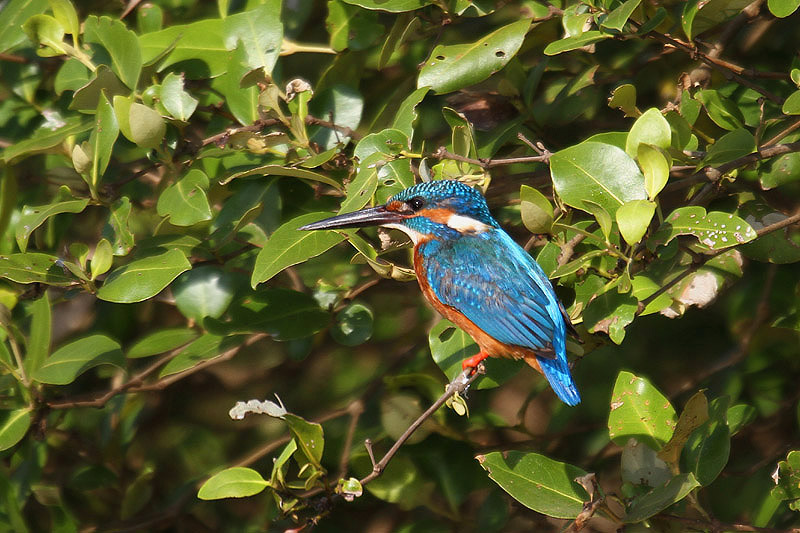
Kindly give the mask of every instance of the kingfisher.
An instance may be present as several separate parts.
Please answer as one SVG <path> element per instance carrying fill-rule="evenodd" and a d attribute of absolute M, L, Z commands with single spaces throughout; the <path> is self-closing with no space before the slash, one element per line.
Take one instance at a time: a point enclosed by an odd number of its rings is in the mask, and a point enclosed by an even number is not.
<path fill-rule="evenodd" d="M 566 332 L 572 325 L 548 278 L 539 264 L 505 232 L 491 215 L 484 197 L 475 189 L 457 180 L 436 180 L 416 184 L 392 196 L 386 204 L 336 216 L 303 226 L 299 230 L 328 230 L 374 226 L 396 229 L 408 235 L 414 245 L 413 262 L 417 279 L 424 296 L 438 312 L 470 335 L 480 347 L 479 353 L 463 361 L 462 367 L 475 369 L 488 356 L 522 359 L 546 378 L 558 397 L 569 406 L 579 404 L 580 396 L 571 374 L 566 355 Z"/>

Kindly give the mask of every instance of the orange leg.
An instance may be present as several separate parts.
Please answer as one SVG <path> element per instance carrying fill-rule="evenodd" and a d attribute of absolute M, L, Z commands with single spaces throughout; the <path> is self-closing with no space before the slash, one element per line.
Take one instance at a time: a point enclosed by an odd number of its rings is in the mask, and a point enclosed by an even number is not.
<path fill-rule="evenodd" d="M 466 359 L 462 361 L 462 370 L 472 369 L 471 375 L 475 371 L 479 364 L 484 360 L 489 357 L 489 354 L 481 350 L 479 353 Z"/>

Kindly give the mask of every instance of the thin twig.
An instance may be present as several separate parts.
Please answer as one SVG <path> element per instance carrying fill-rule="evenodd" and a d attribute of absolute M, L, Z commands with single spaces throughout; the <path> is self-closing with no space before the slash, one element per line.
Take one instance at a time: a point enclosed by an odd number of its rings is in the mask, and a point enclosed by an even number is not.
<path fill-rule="evenodd" d="M 551 155 L 549 152 L 542 155 L 521 157 L 498 159 L 476 159 L 451 153 L 445 147 L 440 146 L 431 156 L 440 160 L 445 159 L 458 161 L 476 165 L 484 169 L 487 169 L 498 166 L 522 163 L 548 163 Z"/>
<path fill-rule="evenodd" d="M 401 447 L 425 421 L 429 418 L 454 395 L 463 393 L 472 382 L 484 372 L 482 364 L 478 369 L 470 374 L 470 369 L 465 370 L 449 383 L 444 393 L 424 412 L 417 418 L 378 462 L 374 463 L 372 472 L 360 480 L 362 486 L 372 481 L 381 475 L 388 464 Z M 364 442 L 369 454 L 371 443 Z"/>

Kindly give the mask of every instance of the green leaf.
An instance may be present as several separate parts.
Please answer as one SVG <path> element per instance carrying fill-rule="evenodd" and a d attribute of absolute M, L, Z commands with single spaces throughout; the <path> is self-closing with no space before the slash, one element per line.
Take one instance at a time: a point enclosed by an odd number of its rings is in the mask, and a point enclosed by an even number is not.
<path fill-rule="evenodd" d="M 157 70 L 162 71 L 173 64 L 193 59 L 203 61 L 208 67 L 208 71 L 203 73 L 203 78 L 214 78 L 226 72 L 230 58 L 229 49 L 225 46 L 223 25 L 224 21 L 220 19 L 198 20 L 189 24 L 171 26 L 163 30 L 144 34 L 138 37 L 144 65 L 148 65 L 152 62 L 161 59 Z M 166 51 L 166 56 L 162 57 Z"/>
<path fill-rule="evenodd" d="M 467 358 L 478 353 L 479 349 L 477 345 L 468 334 L 447 320 L 440 320 L 431 330 L 428 337 L 430 350 L 434 361 L 447 377 L 451 381 L 462 372 L 462 361 Z M 478 378 L 473 386 L 479 390 L 493 388 L 506 381 L 516 374 L 524 364 L 520 361 L 502 358 L 490 358 L 484 361 L 487 371 L 485 375 Z"/>
<path fill-rule="evenodd" d="M 325 441 L 321 424 L 309 422 L 291 413 L 287 413 L 284 418 L 299 448 L 310 462 L 318 468 L 321 468 L 321 462 Z"/>
<path fill-rule="evenodd" d="M 775 16 L 781 18 L 787 17 L 795 12 L 800 5 L 800 0 L 768 0 L 767 5 L 770 12 Z"/>
<path fill-rule="evenodd" d="M 198 104 L 197 100 L 184 90 L 184 83 L 183 76 L 172 73 L 169 73 L 164 79 L 160 87 L 160 92 L 161 102 L 166 110 L 175 118 L 185 122 L 192 116 Z"/>
<path fill-rule="evenodd" d="M 213 500 L 227 498 L 238 498 L 252 496 L 261 492 L 268 486 L 268 482 L 256 471 L 252 469 L 244 467 L 233 467 L 222 471 L 214 475 L 203 484 L 199 490 L 197 496 L 202 500 Z"/>
<path fill-rule="evenodd" d="M 401 151 L 409 149 L 409 140 L 406 134 L 399 130 L 395 129 L 386 129 L 379 132 L 369 134 L 362 138 L 355 147 L 353 155 L 363 163 L 368 157 L 376 153 L 387 155 L 398 155 Z"/>
<path fill-rule="evenodd" d="M 111 59 L 111 68 L 123 83 L 135 91 L 142 67 L 142 55 L 139 42 L 135 33 L 127 29 L 121 21 L 106 16 L 98 17 L 91 14 L 84 23 L 84 38 L 85 42 L 101 44 L 107 51 Z"/>
<path fill-rule="evenodd" d="M 664 150 L 649 144 L 642 143 L 638 145 L 637 159 L 644 175 L 645 189 L 649 198 L 653 200 L 664 187 L 668 181 L 671 164 L 671 158 Z"/>
<path fill-rule="evenodd" d="M 347 3 L 371 10 L 379 10 L 394 13 L 413 11 L 434 3 L 433 0 L 343 0 Z"/>
<path fill-rule="evenodd" d="M 81 86 L 74 92 L 72 100 L 69 106 L 69 110 L 76 110 L 86 113 L 94 114 L 103 94 L 108 98 L 112 99 L 116 96 L 123 95 L 127 95 L 131 92 L 106 65 L 99 65 L 93 75 L 85 84 Z"/>
<path fill-rule="evenodd" d="M 698 206 L 689 206 L 678 208 L 669 215 L 648 241 L 648 247 L 653 250 L 657 246 L 666 244 L 679 235 L 693 235 L 704 245 L 713 250 L 722 249 L 754 240 L 757 236 L 755 230 L 746 222 L 737 216 L 723 212 L 706 212 L 705 208 Z"/>
<path fill-rule="evenodd" d="M 330 313 L 320 308 L 319 303 L 310 295 L 283 288 L 272 288 L 258 291 L 232 304 L 229 312 L 234 324 L 245 332 L 260 331 L 270 334 L 277 340 L 289 340 L 307 337 L 321 330 L 330 324 Z"/>
<path fill-rule="evenodd" d="M 77 40 L 80 34 L 80 25 L 76 11 L 70 0 L 49 0 L 49 4 L 55 18 L 64 29 L 66 33 L 71 35 Z"/>
<path fill-rule="evenodd" d="M 119 134 L 119 128 L 113 107 L 104 93 L 100 98 L 96 112 L 94 128 L 89 139 L 89 145 L 92 151 L 92 162 L 90 176 L 92 186 L 96 187 L 105 172 L 110 160 L 114 144 Z"/>
<path fill-rule="evenodd" d="M 367 11 L 347 4 L 340 0 L 328 0 L 328 15 L 325 22 L 330 37 L 329 41 L 331 48 L 337 51 L 341 51 L 347 48 L 354 50 L 364 50 L 368 48 L 380 37 L 384 34 L 385 27 L 378 22 L 378 14 L 372 11 Z"/>
<path fill-rule="evenodd" d="M 629 438 L 634 438 L 658 452 L 671 437 L 676 425 L 676 413 L 668 399 L 662 394 L 647 380 L 622 370 L 617 377 L 612 394 L 608 425 L 610 439 L 619 444 L 625 444 Z"/>
<path fill-rule="evenodd" d="M 225 351 L 240 342 L 240 336 L 234 336 L 226 337 L 210 333 L 206 333 L 199 337 L 184 348 L 162 368 L 159 374 L 159 378 L 163 378 L 167 376 L 174 375 L 194 367 L 201 363 L 219 356 Z"/>
<path fill-rule="evenodd" d="M 626 117 L 637 117 L 641 115 L 641 113 L 636 106 L 636 87 L 631 84 L 623 84 L 613 90 L 612 95 L 609 99 L 608 103 L 609 107 L 619 109 L 623 111 Z"/>
<path fill-rule="evenodd" d="M 63 63 L 56 76 L 54 82 L 54 89 L 56 94 L 60 95 L 67 90 L 75 91 L 89 82 L 89 69 L 77 59 L 71 58 Z"/>
<path fill-rule="evenodd" d="M 779 461 L 778 466 L 776 486 L 771 490 L 771 496 L 779 500 L 795 500 L 800 499 L 800 451 L 794 450 L 788 453 L 785 461 Z"/>
<path fill-rule="evenodd" d="M 762 189 L 767 190 L 782 186 L 800 180 L 800 153 L 794 152 L 782 155 L 772 160 L 768 165 L 764 165 L 759 168 L 760 180 Z"/>
<path fill-rule="evenodd" d="M 501 69 L 514 57 L 521 46 L 531 22 L 525 19 L 507 25 L 472 43 L 452 45 L 437 45 L 431 53 L 429 59 L 421 69 L 417 82 L 417 88 L 429 87 L 437 94 L 449 93 L 482 81 Z"/>
<path fill-rule="evenodd" d="M 69 274 L 61 264 L 61 260 L 57 257 L 41 253 L 19 253 L 0 257 L 0 276 L 19 283 L 42 283 L 57 286 L 66 286 L 75 283 L 76 279 Z"/>
<path fill-rule="evenodd" d="M 0 53 L 5 52 L 25 42 L 26 36 L 22 28 L 23 23 L 36 14 L 44 13 L 48 5 L 47 0 L 10 0 L 0 11 Z"/>
<path fill-rule="evenodd" d="M 608 240 L 613 224 L 613 219 L 606 209 L 602 206 L 590 200 L 583 200 L 583 210 L 593 215 L 601 229 L 602 232 L 605 239 Z"/>
<path fill-rule="evenodd" d="M 0 451 L 6 450 L 12 447 L 22 440 L 29 429 L 32 419 L 30 406 L 13 410 L 4 410 L 0 411 Z"/>
<path fill-rule="evenodd" d="M 406 40 L 411 35 L 420 28 L 422 24 L 420 18 L 409 14 L 396 17 L 391 29 L 382 44 L 378 64 L 378 70 L 383 70 L 389 63 L 394 54 Z"/>
<path fill-rule="evenodd" d="M 158 146 L 164 137 L 166 130 L 166 125 L 163 119 L 159 113 L 153 109 L 145 105 L 135 102 L 130 104 L 128 121 L 130 126 L 130 136 L 126 136 L 138 146 L 142 148 L 152 149 Z"/>
<path fill-rule="evenodd" d="M 413 140 L 414 132 L 414 126 L 417 121 L 419 113 L 418 114 L 417 107 L 430 90 L 426 87 L 422 87 L 409 94 L 400 104 L 396 113 L 391 127 L 404 133 L 409 140 L 409 142 Z"/>
<path fill-rule="evenodd" d="M 703 391 L 697 391 L 687 402 L 678 420 L 674 431 L 670 439 L 658 453 L 658 457 L 662 459 L 671 465 L 677 470 L 679 466 L 679 460 L 683 449 L 693 432 L 708 420 L 708 402 Z"/>
<path fill-rule="evenodd" d="M 585 209 L 584 200 L 590 200 L 601 206 L 613 217 L 619 207 L 630 200 L 643 199 L 647 197 L 644 185 L 644 178 L 635 162 L 621 149 L 611 145 L 594 142 L 584 142 L 552 154 L 550 162 L 550 170 L 555 190 L 566 204 L 579 209 Z"/>
<path fill-rule="evenodd" d="M 637 523 L 657 514 L 670 506 L 686 497 L 692 490 L 701 486 L 691 473 L 677 475 L 664 485 L 656 488 L 648 493 L 634 498 L 624 518 L 624 523 Z"/>
<path fill-rule="evenodd" d="M 708 148 L 708 152 L 702 163 L 703 165 L 714 166 L 718 166 L 749 154 L 756 150 L 756 144 L 754 136 L 748 130 L 740 128 L 725 134 L 715 143 Z"/>
<path fill-rule="evenodd" d="M 607 251 L 600 249 L 594 249 L 583 254 L 579 257 L 563 265 L 559 266 L 552 271 L 548 273 L 548 278 L 555 279 L 572 274 L 589 263 L 596 258 L 605 255 Z"/>
<path fill-rule="evenodd" d="M 255 263 L 251 280 L 251 284 L 254 289 L 258 284 L 268 280 L 286 268 L 304 261 L 321 254 L 335 245 L 343 241 L 345 237 L 341 233 L 332 231 L 300 231 L 296 228 L 324 219 L 330 215 L 326 213 L 310 213 L 295 218 L 279 227 L 271 236 L 264 247 L 260 250 Z"/>
<path fill-rule="evenodd" d="M 520 212 L 522 221 L 525 226 L 531 233 L 538 234 L 550 233 L 554 219 L 554 210 L 549 200 L 540 192 L 536 189 L 522 184 L 520 191 Z"/>
<path fill-rule="evenodd" d="M 79 376 L 91 368 L 104 364 L 110 364 L 124 369 L 125 363 L 120 344 L 116 341 L 104 335 L 96 334 L 72 342 L 56 350 L 32 376 L 34 380 L 41 383 L 57 385 L 65 385 L 71 383 Z"/>
<path fill-rule="evenodd" d="M 62 185 L 59 189 L 53 202 L 47 204 L 35 206 L 23 206 L 20 217 L 16 225 L 15 232 L 16 241 L 21 251 L 25 252 L 31 234 L 48 219 L 53 216 L 64 213 L 80 213 L 85 209 L 89 201 L 88 199 L 78 199 L 73 197 L 70 190 L 66 185 Z"/>
<path fill-rule="evenodd" d="M 610 12 L 606 18 L 602 21 L 601 26 L 606 29 L 615 30 L 621 32 L 624 26 L 630 17 L 641 2 L 641 0 L 626 0 L 621 5 Z"/>
<path fill-rule="evenodd" d="M 156 4 L 146 3 L 145 4 L 137 6 L 136 12 L 137 24 L 140 33 L 148 33 L 161 30 L 163 26 L 163 19 L 164 17 L 162 8 Z"/>
<path fill-rule="evenodd" d="M 669 123 L 657 108 L 651 108 L 644 112 L 634 123 L 628 135 L 626 143 L 626 152 L 632 157 L 637 157 L 639 144 L 649 144 L 664 149 L 670 148 L 671 142 L 671 129 Z"/>
<path fill-rule="evenodd" d="M 738 248 L 746 257 L 759 261 L 783 264 L 800 261 L 800 231 L 788 230 L 778 231 L 762 236 L 747 244 Z M 754 230 L 758 230 L 768 225 L 784 220 L 787 216 L 766 204 L 755 201 L 751 201 L 742 205 L 738 213 Z"/>
<path fill-rule="evenodd" d="M 544 48 L 544 54 L 550 56 L 556 55 L 590 45 L 612 37 L 612 35 L 595 30 L 590 30 L 574 36 L 570 36 L 556 41 L 551 42 Z"/>
<path fill-rule="evenodd" d="M 128 196 L 123 196 L 114 202 L 111 206 L 107 225 L 104 229 L 103 234 L 107 236 L 112 243 L 113 256 L 126 256 L 134 246 L 134 236 L 130 229 L 128 221 L 131 211 L 131 204 Z"/>
<path fill-rule="evenodd" d="M 356 346 L 364 343 L 372 336 L 373 330 L 373 313 L 369 308 L 361 304 L 355 303 L 349 305 L 337 313 L 334 326 L 331 329 L 331 335 L 336 342 L 346 346 Z"/>
<path fill-rule="evenodd" d="M 160 292 L 174 280 L 180 274 L 192 268 L 184 254 L 178 249 L 174 248 L 158 254 L 135 260 L 112 271 L 96 294 L 99 299 L 119 303 L 131 303 L 138 302 L 151 298 Z"/>
<path fill-rule="evenodd" d="M 744 127 L 744 119 L 740 109 L 734 102 L 722 95 L 716 90 L 703 89 L 699 90 L 695 93 L 695 98 L 700 101 L 708 114 L 710 119 L 720 127 L 730 131 L 736 130 Z"/>
<path fill-rule="evenodd" d="M 64 29 L 56 19 L 48 15 L 37 14 L 26 20 L 22 27 L 25 32 L 34 43 L 44 47 L 37 50 L 38 54 L 46 57 L 65 54 L 66 52 L 63 46 Z"/>
<path fill-rule="evenodd" d="M 731 437 L 733 437 L 737 432 L 756 418 L 757 412 L 753 406 L 745 404 L 738 404 L 730 407 L 727 412 L 727 421 Z"/>
<path fill-rule="evenodd" d="M 587 475 L 584 471 L 570 464 L 559 462 L 539 454 L 513 450 L 506 452 L 497 451 L 475 457 L 492 479 L 518 501 L 530 509 L 554 518 L 576 518 L 583 509 L 584 503 L 590 499 L 585 491 L 574 479 Z"/>
<path fill-rule="evenodd" d="M 281 12 L 282 2 L 278 0 L 267 0 L 255 9 L 228 16 L 222 22 L 224 45 L 229 50 L 236 49 L 242 42 L 242 48 L 245 52 L 245 63 L 251 69 L 261 68 L 267 73 L 272 72 L 281 50 L 281 45 L 283 37 L 283 25 L 281 21 Z"/>
<path fill-rule="evenodd" d="M 38 153 L 46 151 L 57 146 L 70 136 L 78 135 L 92 128 L 92 123 L 79 117 L 72 117 L 65 120 L 62 126 L 56 129 L 51 129 L 47 127 L 38 128 L 34 134 L 28 139 L 17 142 L 6 148 L 3 152 L 3 159 L 8 164 L 17 163 L 25 157 Z"/>
<path fill-rule="evenodd" d="M 687 470 L 692 472 L 699 483 L 704 486 L 708 485 L 714 481 L 726 465 L 730 454 L 730 432 L 727 422 L 727 414 L 729 398 L 725 397 L 716 399 L 710 406 L 709 410 L 710 418 L 692 433 L 685 446 L 682 458 Z"/>
<path fill-rule="evenodd" d="M 184 273 L 175 280 L 172 286 L 172 290 L 176 305 L 182 314 L 188 318 L 201 322 L 205 317 L 219 318 L 225 311 L 233 299 L 236 287 L 235 281 L 232 275 L 216 266 L 201 266 Z"/>
<path fill-rule="evenodd" d="M 616 219 L 620 232 L 627 243 L 632 246 L 639 242 L 645 234 L 655 212 L 656 204 L 647 200 L 632 200 L 623 205 L 617 210 Z"/>
<path fill-rule="evenodd" d="M 197 331 L 183 327 L 160 330 L 145 336 L 132 345 L 126 355 L 129 358 L 141 358 L 164 353 L 184 345 L 197 338 Z"/>
<path fill-rule="evenodd" d="M 343 189 L 340 183 L 325 175 L 301 168 L 289 167 L 274 164 L 270 164 L 235 173 L 220 181 L 220 185 L 225 185 L 236 179 L 255 175 L 272 176 L 285 176 L 298 178 L 323 183 L 339 190 Z"/>
<path fill-rule="evenodd" d="M 212 219 L 212 215 L 206 192 L 209 186 L 209 180 L 205 173 L 198 169 L 192 169 L 184 176 L 164 190 L 159 197 L 157 204 L 157 211 L 160 216 L 169 217 L 170 223 L 176 226 L 189 226 Z"/>
<path fill-rule="evenodd" d="M 96 247 L 90 264 L 92 280 L 105 273 L 111 268 L 113 261 L 113 252 L 111 244 L 107 239 L 103 238 L 98 243 Z"/>
<path fill-rule="evenodd" d="M 50 301 L 46 291 L 41 297 L 33 301 L 30 306 L 31 321 L 29 338 L 24 363 L 26 372 L 30 375 L 40 368 L 50 353 L 52 332 L 52 313 Z"/>
<path fill-rule="evenodd" d="M 800 89 L 792 93 L 784 102 L 782 108 L 782 113 L 789 115 L 796 115 L 800 114 Z M 800 0 L 797 1 L 800 3 Z"/>
<path fill-rule="evenodd" d="M 681 22 L 684 32 L 688 39 L 692 40 L 698 35 L 741 13 L 744 8 L 751 3 L 746 0 L 691 0 L 685 4 L 681 18 Z"/>
<path fill-rule="evenodd" d="M 347 185 L 346 192 L 347 196 L 340 206 L 339 214 L 353 212 L 366 206 L 372 199 L 376 192 L 378 185 L 378 171 L 377 166 L 383 166 L 384 162 L 384 154 L 376 153 L 371 156 L 360 163 L 358 173 L 351 183 Z"/>
<path fill-rule="evenodd" d="M 310 110 L 313 115 L 319 117 L 333 117 L 335 124 L 353 129 L 358 127 L 362 117 L 364 105 L 364 98 L 356 89 L 344 83 L 338 83 L 317 93 L 310 105 Z M 328 127 L 318 127 L 310 136 L 312 141 L 318 144 L 324 150 L 328 150 L 342 143 L 346 145 L 349 141 L 349 137 Z"/>

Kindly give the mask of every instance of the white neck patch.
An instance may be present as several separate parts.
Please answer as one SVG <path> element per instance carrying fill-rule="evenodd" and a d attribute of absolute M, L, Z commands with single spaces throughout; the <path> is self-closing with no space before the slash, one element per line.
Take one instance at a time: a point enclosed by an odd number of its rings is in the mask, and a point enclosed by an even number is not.
<path fill-rule="evenodd" d="M 467 216 L 453 214 L 448 217 L 447 222 L 446 221 L 447 226 L 461 233 L 481 233 L 491 229 L 491 226 L 485 224 L 477 220 Z"/>
<path fill-rule="evenodd" d="M 387 228 L 394 229 L 401 231 L 408 235 L 412 241 L 415 246 L 422 241 L 429 240 L 427 236 L 402 224 L 391 223 L 389 224 L 382 224 L 382 226 Z"/>

